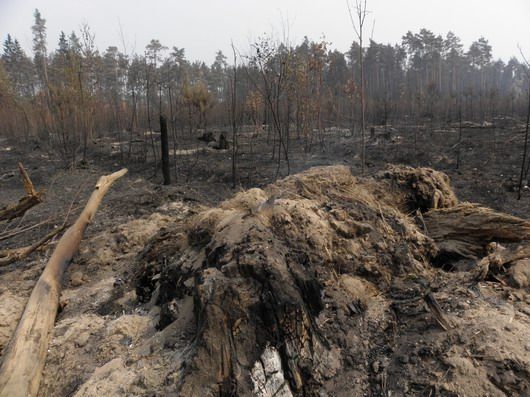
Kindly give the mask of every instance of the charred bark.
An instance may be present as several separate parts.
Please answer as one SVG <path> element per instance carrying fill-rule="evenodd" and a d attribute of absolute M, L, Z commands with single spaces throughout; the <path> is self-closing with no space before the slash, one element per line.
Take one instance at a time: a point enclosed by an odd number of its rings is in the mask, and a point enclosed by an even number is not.
<path fill-rule="evenodd" d="M 167 121 L 165 115 L 160 115 L 161 142 L 162 171 L 163 175 L 164 185 L 169 185 L 171 177 L 170 176 L 169 147 L 169 141 L 168 136 Z"/>

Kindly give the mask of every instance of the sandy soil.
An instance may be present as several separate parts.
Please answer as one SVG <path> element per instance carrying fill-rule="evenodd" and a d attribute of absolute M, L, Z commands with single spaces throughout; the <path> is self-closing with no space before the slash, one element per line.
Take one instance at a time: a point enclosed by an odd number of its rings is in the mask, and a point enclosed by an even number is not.
<path fill-rule="evenodd" d="M 178 182 L 168 187 L 160 186 L 160 172 L 154 177 L 152 164 L 130 163 L 130 173 L 110 190 L 66 276 L 59 314 L 50 346 L 40 396 L 176 396 L 188 366 L 197 332 L 193 298 L 189 296 L 160 305 L 156 298 L 140 301 L 135 282 L 139 263 L 156 263 L 170 257 L 184 227 L 194 217 L 247 187 L 264 187 L 274 179 L 276 168 L 264 136 L 251 144 L 243 138 L 239 156 L 239 187 L 230 190 L 231 152 L 206 149 L 206 145 L 184 136 L 177 152 Z M 397 305 L 391 291 L 356 273 L 337 275 L 324 296 L 327 308 L 317 320 L 324 332 L 341 351 L 338 369 L 340 376 L 321 380 L 321 396 L 381 395 L 442 396 L 486 395 L 493 396 L 530 395 L 530 345 L 527 337 L 530 327 L 529 267 L 521 263 L 515 275 L 506 274 L 506 285 L 489 279 L 471 288 L 462 282 L 462 273 L 430 268 L 435 297 L 455 327 L 447 332 L 441 329 L 422 305 Z M 455 145 L 459 134 L 454 130 L 433 131 L 420 126 L 416 146 L 413 132 L 393 131 L 391 140 L 383 139 L 382 131 L 367 146 L 368 166 L 366 176 L 373 176 L 389 162 L 432 167 L 447 172 L 459 200 L 477 202 L 526 219 L 530 217 L 530 190 L 524 190 L 522 200 L 517 202 L 514 191 L 520 166 L 522 135 L 514 130 L 466 130 L 459 169 L 455 169 Z M 59 158 L 37 147 L 22 151 L 5 139 L 0 144 L 0 206 L 24 195 L 16 169 L 17 161 L 23 161 L 36 187 L 46 188 L 46 201 L 28 212 L 23 218 L 2 226 L 0 236 L 47 220 L 43 225 L 0 243 L 0 248 L 25 246 L 79 212 L 98 176 L 121 167 L 120 157 L 102 139 L 93 145 L 90 162 L 68 170 Z M 6 345 L 28 296 L 54 246 L 53 242 L 26 260 L 0 269 L 0 349 Z M 291 174 L 318 165 L 343 164 L 359 175 L 358 139 L 344 133 L 328 132 L 325 148 L 316 147 L 311 154 L 295 149 L 291 156 Z M 297 395 L 292 387 L 287 388 L 278 352 L 270 347 L 263 349 L 263 365 L 250 371 L 263 385 L 261 395 Z M 354 314 L 342 299 L 349 294 L 351 302 L 361 301 L 362 315 Z M 394 293 L 403 295 L 409 286 L 395 285 Z M 155 257 L 149 257 L 149 247 L 156 247 Z M 287 174 L 284 162 L 279 177 Z M 173 319 L 161 327 L 161 319 Z"/>

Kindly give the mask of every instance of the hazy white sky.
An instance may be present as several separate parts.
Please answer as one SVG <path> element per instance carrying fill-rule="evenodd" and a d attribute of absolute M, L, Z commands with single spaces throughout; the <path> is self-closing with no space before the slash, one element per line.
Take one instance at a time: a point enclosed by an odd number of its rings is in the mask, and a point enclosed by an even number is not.
<path fill-rule="evenodd" d="M 78 30 L 82 23 L 87 22 L 95 34 L 98 48 L 102 51 L 109 45 L 116 45 L 123 50 L 120 32 L 120 24 L 124 34 L 128 52 L 142 52 L 146 44 L 153 38 L 159 39 L 163 45 L 184 47 L 189 60 L 201 59 L 211 64 L 216 50 L 220 49 L 229 55 L 231 38 L 241 52 L 246 53 L 251 40 L 266 32 L 282 36 L 284 27 L 288 29 L 290 40 L 297 43 L 306 35 L 311 39 L 318 39 L 324 35 L 333 47 L 345 52 L 353 40 L 353 31 L 350 23 L 345 0 L 109 0 L 0 0 L 0 34 L 3 42 L 8 32 L 18 38 L 26 50 L 31 50 L 31 28 L 34 8 L 38 8 L 47 22 L 49 47 L 55 49 L 61 29 L 68 34 L 73 30 Z M 493 55 L 507 60 L 510 56 L 519 54 L 517 43 L 530 55 L 530 0 L 368 0 L 368 8 L 371 12 L 370 17 L 376 21 L 373 39 L 379 42 L 397 43 L 408 30 L 415 32 L 423 27 L 444 35 L 451 29 L 461 38 L 466 47 L 482 35 L 489 39 L 494 51 Z"/>

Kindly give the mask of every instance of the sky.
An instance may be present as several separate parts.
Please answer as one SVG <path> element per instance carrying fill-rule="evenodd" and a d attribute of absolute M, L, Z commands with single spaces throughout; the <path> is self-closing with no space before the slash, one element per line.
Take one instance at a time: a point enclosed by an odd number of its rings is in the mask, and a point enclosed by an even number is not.
<path fill-rule="evenodd" d="M 77 31 L 87 22 L 95 36 L 96 45 L 101 52 L 111 45 L 117 46 L 121 51 L 142 53 L 151 38 L 158 39 L 164 46 L 185 48 L 186 57 L 191 61 L 201 60 L 211 65 L 218 49 L 222 50 L 227 56 L 231 54 L 231 40 L 241 54 L 249 53 L 249 44 L 264 33 L 279 38 L 287 37 L 291 43 L 297 44 L 306 36 L 314 40 L 324 38 L 331 43 L 330 48 L 346 52 L 354 38 L 354 32 L 349 18 L 346 0 L 123 0 L 0 0 L 0 36 L 3 42 L 8 32 L 19 40 L 24 48 L 30 53 L 32 44 L 31 28 L 34 9 L 38 8 L 47 22 L 49 48 L 56 48 L 60 31 Z M 507 61 L 511 56 L 519 56 L 518 44 L 530 57 L 530 0 L 367 0 L 368 16 L 366 36 L 383 43 L 398 43 L 407 31 L 417 32 L 424 27 L 444 36 L 449 30 L 455 32 L 467 47 L 481 36 L 487 37 L 493 47 L 493 56 Z"/>

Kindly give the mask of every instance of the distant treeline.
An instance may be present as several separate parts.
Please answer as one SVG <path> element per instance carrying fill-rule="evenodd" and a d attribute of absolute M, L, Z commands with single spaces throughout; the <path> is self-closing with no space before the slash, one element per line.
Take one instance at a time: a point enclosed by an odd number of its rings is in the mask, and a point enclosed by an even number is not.
<path fill-rule="evenodd" d="M 183 48 L 163 46 L 158 40 L 152 40 L 142 54 L 126 54 L 113 45 L 100 54 L 95 45 L 94 35 L 86 25 L 78 33 L 61 34 L 55 49 L 50 48 L 44 19 L 37 9 L 34 15 L 32 57 L 25 53 L 17 39 L 8 34 L 4 42 L 0 65 L 0 133 L 22 139 L 38 137 L 62 149 L 65 155 L 71 155 L 95 135 L 117 132 L 132 134 L 157 128 L 160 112 L 168 116 L 172 130 L 189 133 L 212 126 L 228 126 L 235 116 L 237 124 L 274 125 L 280 134 L 303 139 L 307 143 L 326 126 L 339 126 L 356 129 L 360 115 L 359 45 L 354 41 L 349 52 L 329 51 L 327 42 L 305 39 L 294 47 L 265 35 L 247 49 L 237 49 L 228 58 L 219 50 L 212 65 L 187 60 Z M 513 57 L 507 62 L 492 59 L 492 49 L 487 40 L 481 37 L 466 50 L 456 35 L 450 31 L 443 37 L 423 28 L 419 33 L 408 32 L 403 36 L 401 44 L 391 45 L 371 41 L 363 50 L 367 123 L 382 124 L 406 120 L 429 120 L 439 123 L 454 121 L 460 117 L 479 122 L 492 120 L 500 116 L 518 117 L 524 115 L 528 83 L 525 66 Z M 232 101 L 235 86 L 236 101 Z"/>

